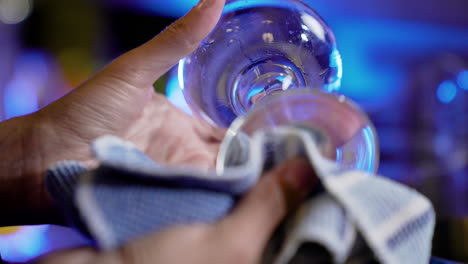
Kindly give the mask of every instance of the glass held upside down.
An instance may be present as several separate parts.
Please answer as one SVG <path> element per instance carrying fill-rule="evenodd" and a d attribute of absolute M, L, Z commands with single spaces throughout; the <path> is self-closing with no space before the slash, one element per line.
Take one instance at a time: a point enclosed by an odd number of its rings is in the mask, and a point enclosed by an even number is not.
<path fill-rule="evenodd" d="M 251 136 L 256 131 L 277 126 L 294 125 L 306 126 L 323 135 L 329 145 L 327 156 L 346 168 L 375 172 L 378 162 L 378 152 L 377 139 L 373 126 L 366 115 L 350 100 L 336 93 L 341 85 L 342 69 L 341 59 L 333 32 L 319 15 L 309 6 L 299 0 L 227 0 L 221 19 L 214 30 L 200 45 L 197 50 L 179 63 L 179 80 L 186 100 L 192 111 L 199 117 L 213 125 L 223 128 L 231 127 L 223 143 L 225 145 L 240 134 Z M 221 157 L 227 153 L 218 153 Z"/>

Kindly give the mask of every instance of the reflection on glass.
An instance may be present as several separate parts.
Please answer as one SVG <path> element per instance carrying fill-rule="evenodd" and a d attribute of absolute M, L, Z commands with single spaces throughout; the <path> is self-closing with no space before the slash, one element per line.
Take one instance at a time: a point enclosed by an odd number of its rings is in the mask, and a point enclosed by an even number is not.
<path fill-rule="evenodd" d="M 344 169 L 358 169 L 375 173 L 378 157 L 377 142 L 374 130 L 366 115 L 353 103 L 345 97 L 329 94 L 339 89 L 342 75 L 342 64 L 333 32 L 313 9 L 298 0 L 228 0 L 222 16 L 216 28 L 201 44 L 195 52 L 181 61 L 179 65 L 179 79 L 185 98 L 194 113 L 212 124 L 225 128 L 230 127 L 218 157 L 218 172 L 222 166 L 225 155 L 229 155 L 229 146 L 232 142 L 251 137 L 255 131 L 280 126 L 298 126 L 323 139 L 319 145 L 323 155 L 338 162 Z"/>
<path fill-rule="evenodd" d="M 225 162 L 229 160 L 230 152 L 232 148 L 231 144 L 243 144 L 258 131 L 281 126 L 290 126 L 303 129 L 309 133 L 318 145 L 322 155 L 337 162 L 341 169 L 355 169 L 376 173 L 378 165 L 378 147 L 376 134 L 373 126 L 365 114 L 352 102 L 343 96 L 317 91 L 303 90 L 297 89 L 266 98 L 262 103 L 255 106 L 246 116 L 236 119 L 230 127 L 220 149 L 217 164 L 217 172 L 223 172 Z"/>
<path fill-rule="evenodd" d="M 273 0 L 228 0 L 222 17 L 215 30 L 203 42 L 195 52 L 181 61 L 179 68 L 179 77 L 184 94 L 193 111 L 206 120 L 221 127 L 228 127 L 237 116 L 245 115 L 249 109 L 267 95 L 275 94 L 276 92 L 306 87 L 328 91 L 334 91 L 339 88 L 342 74 L 341 58 L 337 49 L 334 35 L 320 16 L 313 10 L 301 2 L 294 0 L 281 1 Z"/>

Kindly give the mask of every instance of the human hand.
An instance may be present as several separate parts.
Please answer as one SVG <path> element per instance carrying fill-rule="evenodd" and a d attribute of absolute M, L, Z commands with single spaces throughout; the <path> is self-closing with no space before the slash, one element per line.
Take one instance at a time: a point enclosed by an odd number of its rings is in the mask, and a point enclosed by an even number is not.
<path fill-rule="evenodd" d="M 213 28 L 217 22 L 224 4 L 224 0 L 204 0 L 191 10 L 189 14 L 177 21 L 163 32 L 147 43 L 121 56 L 85 83 L 68 95 L 35 114 L 36 117 L 48 134 L 55 134 L 54 148 L 43 151 L 48 153 L 60 148 L 66 151 L 59 156 L 60 159 L 71 157 L 76 159 L 79 151 L 81 161 L 89 158 L 87 151 L 91 142 L 98 137 L 107 134 L 112 134 L 131 141 L 152 158 L 158 162 L 165 164 L 188 164 L 203 167 L 212 167 L 219 142 L 223 135 L 223 131 L 218 131 L 204 123 L 185 114 L 174 106 L 163 96 L 155 93 L 152 86 L 154 82 L 176 64 L 179 60 L 192 52 Z M 49 160 L 45 165 L 50 165 Z"/>
<path fill-rule="evenodd" d="M 166 72 L 182 58 L 191 53 L 214 27 L 219 19 L 225 0 L 203 0 L 187 14 L 149 42 L 121 56 L 83 84 L 67 95 L 36 113 L 4 122 L 0 126 L 0 142 L 5 159 L 1 162 L 0 187 L 0 207 L 7 217 L 0 219 L 0 225 L 23 224 L 55 223 L 57 213 L 44 185 L 44 173 L 49 165 L 59 160 L 70 159 L 93 163 L 88 146 L 94 139 L 107 134 L 115 135 L 132 142 L 157 162 L 169 165 L 190 165 L 202 168 L 213 167 L 218 147 L 224 133 L 187 115 L 175 107 L 163 96 L 155 94 L 152 86 L 155 80 Z M 10 154 L 3 150 L 11 149 Z"/>
<path fill-rule="evenodd" d="M 171 228 L 130 242 L 119 249 L 103 252 L 90 248 L 79 248 L 53 253 L 39 260 L 39 264 L 72 263 L 76 264 L 93 263 L 98 264 L 109 263 L 128 264 L 171 263 L 237 263 L 247 264 L 252 263 L 259 263 L 265 247 L 272 234 L 284 217 L 301 203 L 317 180 L 314 173 L 306 160 L 297 158 L 290 161 L 264 175 L 258 184 L 247 194 L 230 215 L 216 223 L 210 224 L 196 224 Z"/>

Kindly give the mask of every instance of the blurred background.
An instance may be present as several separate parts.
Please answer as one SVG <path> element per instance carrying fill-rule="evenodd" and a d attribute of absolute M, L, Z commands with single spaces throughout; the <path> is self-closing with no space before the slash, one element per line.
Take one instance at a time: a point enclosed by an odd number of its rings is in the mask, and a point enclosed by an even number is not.
<path fill-rule="evenodd" d="M 343 60 L 344 74 L 341 92 L 357 101 L 368 113 L 378 130 L 381 148 L 381 174 L 414 187 L 428 196 L 436 206 L 438 221 L 434 242 L 433 255 L 449 259 L 468 262 L 468 0 L 365 0 L 357 1 L 335 0 L 307 0 L 327 21 L 335 33 Z M 67 93 L 118 55 L 148 40 L 196 4 L 196 0 L 78 0 L 70 1 L 48 0 L 0 0 L 0 120 L 31 113 Z M 68 228 L 54 226 L 0 228 L 0 253 L 5 260 L 22 262 L 53 250 L 86 244 L 86 240 Z M 168 95 L 171 100 L 182 108 L 186 107 L 177 82 L 177 74 L 172 72 L 156 83 L 157 90 Z"/>

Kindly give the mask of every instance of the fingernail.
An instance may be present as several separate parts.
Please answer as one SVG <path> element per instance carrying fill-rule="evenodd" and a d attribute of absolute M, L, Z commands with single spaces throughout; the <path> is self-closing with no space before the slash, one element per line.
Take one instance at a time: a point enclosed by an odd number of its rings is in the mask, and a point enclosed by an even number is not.
<path fill-rule="evenodd" d="M 201 1 L 197 4 L 197 8 L 201 10 L 204 9 L 205 9 L 213 4 L 214 0 L 199 0 Z"/>
<path fill-rule="evenodd" d="M 304 195 L 306 195 L 311 191 L 312 187 L 316 184 L 318 180 L 315 172 L 307 160 L 303 158 L 299 158 L 301 159 L 296 159 L 288 162 L 286 172 L 283 179 L 288 186 L 295 191 L 299 192 Z"/>

